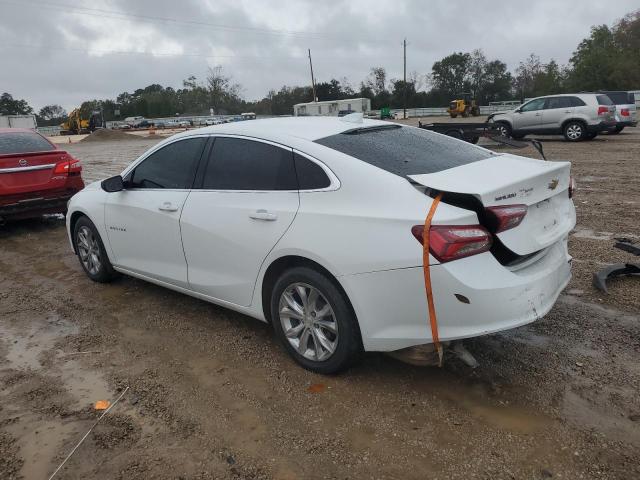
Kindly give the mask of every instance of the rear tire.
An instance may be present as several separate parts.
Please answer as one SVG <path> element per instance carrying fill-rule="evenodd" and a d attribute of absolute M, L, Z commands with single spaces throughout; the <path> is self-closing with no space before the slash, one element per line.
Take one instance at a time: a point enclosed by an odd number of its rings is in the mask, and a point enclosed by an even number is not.
<path fill-rule="evenodd" d="M 107 255 L 105 247 L 95 226 L 88 217 L 83 216 L 75 223 L 73 235 L 74 244 L 81 266 L 89 278 L 95 282 L 104 283 L 110 282 L 120 275 L 115 271 Z"/>
<path fill-rule="evenodd" d="M 583 140 L 586 138 L 587 132 L 586 127 L 584 123 L 579 121 L 570 121 L 563 127 L 563 134 L 566 141 L 573 142 L 578 142 Z"/>
<path fill-rule="evenodd" d="M 277 337 L 296 362 L 306 369 L 320 374 L 333 374 L 347 369 L 359 360 L 363 350 L 361 338 L 356 318 L 346 298 L 334 282 L 322 273 L 309 267 L 295 267 L 284 272 L 276 282 L 271 292 L 270 308 L 273 327 Z"/>
<path fill-rule="evenodd" d="M 598 133 L 597 132 L 593 132 L 591 133 L 587 133 L 585 137 L 585 140 L 591 140 L 595 139 L 598 135 Z"/>

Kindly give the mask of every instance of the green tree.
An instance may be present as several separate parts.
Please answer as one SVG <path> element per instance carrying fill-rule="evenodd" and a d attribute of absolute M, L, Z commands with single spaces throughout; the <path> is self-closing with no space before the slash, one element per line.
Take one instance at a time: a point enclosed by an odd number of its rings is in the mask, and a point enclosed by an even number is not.
<path fill-rule="evenodd" d="M 470 78 L 472 58 L 470 53 L 456 52 L 434 63 L 432 67 L 432 74 L 431 76 L 434 88 L 439 91 L 444 92 L 451 98 L 469 89 L 471 85 Z"/>
<path fill-rule="evenodd" d="M 12 95 L 6 92 L 0 95 L 0 115 L 18 115 L 33 114 L 33 110 L 31 106 L 29 106 L 26 100 L 20 99 L 14 99 Z"/>

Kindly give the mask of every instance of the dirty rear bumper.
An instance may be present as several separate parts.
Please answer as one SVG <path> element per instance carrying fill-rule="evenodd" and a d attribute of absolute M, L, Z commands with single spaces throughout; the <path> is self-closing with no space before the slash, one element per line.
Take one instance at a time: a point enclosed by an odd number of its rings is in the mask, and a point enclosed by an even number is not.
<path fill-rule="evenodd" d="M 0 219 L 20 219 L 36 217 L 44 214 L 63 213 L 67 211 L 67 202 L 80 189 L 66 189 L 50 192 L 35 192 L 29 195 L 13 196 L 9 198 L 0 197 Z"/>
<path fill-rule="evenodd" d="M 548 313 L 571 278 L 571 259 L 567 250 L 567 237 L 547 249 L 542 257 L 533 264 L 518 271 L 512 271 L 499 264 L 490 252 L 431 267 L 431 274 L 437 320 L 440 339 L 444 341 L 473 337 L 516 327 L 535 321 Z M 357 315 L 365 350 L 390 351 L 432 342 L 422 267 L 416 267 L 340 277 L 340 281 L 349 296 Z"/>
<path fill-rule="evenodd" d="M 587 125 L 587 131 L 590 133 L 597 133 L 607 131 L 612 129 L 616 127 L 616 123 L 615 120 L 613 120 L 609 122 L 604 122 L 604 121 L 597 124 Z"/>

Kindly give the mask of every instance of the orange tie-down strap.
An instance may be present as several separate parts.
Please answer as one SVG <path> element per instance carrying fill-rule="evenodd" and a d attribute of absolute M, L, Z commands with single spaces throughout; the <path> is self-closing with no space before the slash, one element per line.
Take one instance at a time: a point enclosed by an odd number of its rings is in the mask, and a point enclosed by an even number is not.
<path fill-rule="evenodd" d="M 429 234 L 432 220 L 442 196 L 440 192 L 435 198 L 431 206 L 425 221 L 423 233 L 423 264 L 425 287 L 427 299 L 430 325 L 433 342 L 437 351 L 439 359 L 439 366 L 442 366 L 443 360 L 443 351 L 439 339 L 437 322 L 432 289 L 430 273 L 429 256 L 430 255 Z"/>

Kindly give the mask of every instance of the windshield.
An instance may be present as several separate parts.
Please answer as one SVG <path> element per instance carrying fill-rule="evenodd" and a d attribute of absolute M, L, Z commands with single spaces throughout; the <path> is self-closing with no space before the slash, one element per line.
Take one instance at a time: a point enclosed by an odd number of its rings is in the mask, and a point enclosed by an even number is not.
<path fill-rule="evenodd" d="M 316 140 L 315 142 L 400 176 L 433 173 L 492 157 L 494 153 L 459 140 L 423 129 L 408 127 L 401 127 L 390 123 L 388 127 L 376 127 L 356 129 Z"/>

